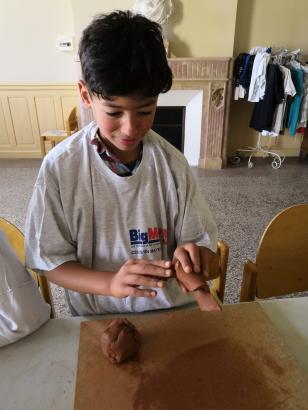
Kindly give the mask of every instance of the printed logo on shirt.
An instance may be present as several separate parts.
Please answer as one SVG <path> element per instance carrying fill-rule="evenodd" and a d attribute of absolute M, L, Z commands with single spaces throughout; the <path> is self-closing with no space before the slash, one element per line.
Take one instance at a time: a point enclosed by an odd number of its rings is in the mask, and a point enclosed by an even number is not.
<path fill-rule="evenodd" d="M 139 229 L 130 229 L 129 232 L 131 248 L 131 254 L 140 254 L 142 255 L 157 252 L 161 250 L 161 244 L 167 244 L 167 230 L 163 228 L 153 227 L 154 228 L 149 227 L 147 231 L 143 231 Z"/>

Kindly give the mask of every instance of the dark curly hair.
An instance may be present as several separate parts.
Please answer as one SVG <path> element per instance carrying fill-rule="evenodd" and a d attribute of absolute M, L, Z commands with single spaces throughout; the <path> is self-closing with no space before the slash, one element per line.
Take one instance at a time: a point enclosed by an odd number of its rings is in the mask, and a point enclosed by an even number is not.
<path fill-rule="evenodd" d="M 172 73 L 169 67 L 163 42 L 160 25 L 138 14 L 133 14 L 129 11 L 116 11 L 109 14 L 97 15 L 93 21 L 83 32 L 79 47 L 79 56 L 81 64 L 83 79 L 90 94 L 105 98 L 114 96 L 137 95 L 143 97 L 151 97 L 168 91 L 172 85 Z"/>

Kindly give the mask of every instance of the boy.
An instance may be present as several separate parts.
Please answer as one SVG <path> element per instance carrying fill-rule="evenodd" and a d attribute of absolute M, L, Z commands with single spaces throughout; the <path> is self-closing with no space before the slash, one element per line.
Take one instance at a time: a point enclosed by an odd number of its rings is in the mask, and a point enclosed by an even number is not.
<path fill-rule="evenodd" d="M 44 273 L 49 280 L 65 288 L 72 315 L 85 315 L 118 312 L 137 312 L 183 305 L 193 300 L 190 294 L 182 292 L 175 278 L 173 267 L 177 260 L 187 273 L 206 271 L 205 260 L 216 247 L 216 227 L 209 210 L 197 188 L 186 160 L 182 154 L 150 129 L 152 125 L 159 93 L 168 91 L 172 84 L 172 74 L 168 65 L 159 25 L 139 15 L 134 15 L 129 12 L 119 11 L 97 17 L 84 31 L 79 48 L 82 76 L 78 84 L 81 99 L 84 105 L 92 109 L 95 121 L 54 148 L 44 159 L 29 206 L 26 227 L 26 249 L 28 266 Z M 209 310 L 219 310 L 218 305 L 209 293 Z"/>

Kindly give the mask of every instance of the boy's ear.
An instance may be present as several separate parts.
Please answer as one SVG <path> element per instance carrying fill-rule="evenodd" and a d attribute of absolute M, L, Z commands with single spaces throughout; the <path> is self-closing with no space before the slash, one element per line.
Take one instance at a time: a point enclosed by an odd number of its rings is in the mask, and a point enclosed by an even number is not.
<path fill-rule="evenodd" d="M 82 80 L 79 80 L 77 86 L 78 84 L 78 86 L 80 97 L 85 107 L 87 108 L 91 107 L 91 98 L 88 90 L 85 84 Z"/>

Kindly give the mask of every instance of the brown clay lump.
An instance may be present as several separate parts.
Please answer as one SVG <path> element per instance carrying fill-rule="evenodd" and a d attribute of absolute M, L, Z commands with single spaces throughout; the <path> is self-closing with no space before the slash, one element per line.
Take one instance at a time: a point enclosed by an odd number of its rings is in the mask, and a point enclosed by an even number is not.
<path fill-rule="evenodd" d="M 102 334 L 100 340 L 103 353 L 108 359 L 110 361 L 117 364 L 129 359 L 133 357 L 138 351 L 140 347 L 141 343 L 141 338 L 139 333 L 134 325 L 126 319 L 113 319 L 108 325 Z"/>

